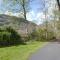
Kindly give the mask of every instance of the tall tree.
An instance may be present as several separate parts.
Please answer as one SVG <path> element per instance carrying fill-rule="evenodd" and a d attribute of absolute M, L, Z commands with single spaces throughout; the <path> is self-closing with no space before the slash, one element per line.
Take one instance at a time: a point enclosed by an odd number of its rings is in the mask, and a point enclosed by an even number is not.
<path fill-rule="evenodd" d="M 19 5 L 18 10 L 20 6 L 20 11 L 18 12 L 22 12 L 24 19 L 27 20 L 27 16 L 26 15 L 29 10 L 30 6 L 30 3 L 32 0 L 5 0 L 6 2 L 10 1 L 11 4 L 11 2 L 12 1 L 13 3 L 12 4 L 15 5 L 19 4 L 17 5 Z M 23 24 L 26 26 L 26 34 L 28 34 L 28 29 L 27 24 Z M 16 7 L 17 7 L 18 6 L 16 6 Z M 25 20 L 25 22 L 26 22 L 26 21 Z"/>
<path fill-rule="evenodd" d="M 29 10 L 30 1 L 32 0 L 6 0 L 5 0 L 6 2 L 10 1 L 11 4 L 11 1 L 13 2 L 13 6 L 18 4 L 20 7 L 20 12 L 24 13 L 23 14 L 24 19 L 27 20 L 27 19 L 26 15 Z M 18 8 L 19 10 L 19 7 Z"/>
<path fill-rule="evenodd" d="M 30 0 L 17 0 L 15 1 L 20 3 L 23 14 L 25 20 L 27 20 L 26 14 L 28 10 L 29 6 Z"/>
<path fill-rule="evenodd" d="M 48 39 L 48 20 L 47 16 L 48 12 L 48 6 L 47 8 L 48 3 L 47 5 L 48 1 L 46 0 L 44 0 L 44 5 L 43 3 L 44 7 L 44 10 L 43 10 L 45 17 L 45 25 L 46 29 L 45 27 L 46 33 L 45 32 L 46 40 Z"/>

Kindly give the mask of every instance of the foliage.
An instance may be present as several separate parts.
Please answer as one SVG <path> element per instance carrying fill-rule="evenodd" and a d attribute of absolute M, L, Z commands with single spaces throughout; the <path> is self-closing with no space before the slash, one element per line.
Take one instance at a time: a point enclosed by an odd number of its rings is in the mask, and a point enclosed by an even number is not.
<path fill-rule="evenodd" d="M 18 44 L 23 42 L 20 36 L 15 30 L 10 27 L 9 27 L 4 30 L 0 29 L 0 45 L 11 45 Z"/>
<path fill-rule="evenodd" d="M 48 31 L 48 34 L 47 35 L 48 35 L 46 40 L 46 31 L 45 29 L 39 29 L 34 31 L 29 35 L 28 40 L 34 40 L 41 41 L 45 41 L 49 40 L 48 41 L 50 41 L 52 38 L 53 40 L 54 34 L 54 32 L 52 31 Z"/>

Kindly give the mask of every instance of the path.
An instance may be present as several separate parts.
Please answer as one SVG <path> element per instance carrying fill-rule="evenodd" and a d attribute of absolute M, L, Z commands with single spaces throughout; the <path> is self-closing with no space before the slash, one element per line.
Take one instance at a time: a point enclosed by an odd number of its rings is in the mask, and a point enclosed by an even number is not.
<path fill-rule="evenodd" d="M 56 42 L 51 42 L 49 43 L 44 47 L 40 49 L 35 53 L 30 56 L 28 60 L 60 60 L 60 43 Z"/>

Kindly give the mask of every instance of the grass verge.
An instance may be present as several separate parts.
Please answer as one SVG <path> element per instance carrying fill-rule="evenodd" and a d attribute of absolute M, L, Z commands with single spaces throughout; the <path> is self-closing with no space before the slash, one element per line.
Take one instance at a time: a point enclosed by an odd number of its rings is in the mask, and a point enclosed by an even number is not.
<path fill-rule="evenodd" d="M 22 45 L 9 47 L 0 48 L 0 60 L 27 60 L 27 59 L 31 53 L 35 52 L 37 49 L 42 47 L 47 43 L 45 42 L 33 42 L 31 43 L 30 43 L 26 45 Z"/>

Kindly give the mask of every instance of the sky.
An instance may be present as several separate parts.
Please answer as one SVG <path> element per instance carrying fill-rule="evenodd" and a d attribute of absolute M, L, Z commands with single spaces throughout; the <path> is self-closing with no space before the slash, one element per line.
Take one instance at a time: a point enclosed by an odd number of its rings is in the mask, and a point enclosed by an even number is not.
<path fill-rule="evenodd" d="M 52 17 L 53 13 L 52 15 L 52 10 L 53 10 L 56 2 L 54 1 L 56 0 L 49 0 L 51 1 L 47 0 L 46 1 L 46 3 L 43 2 L 45 1 L 43 0 L 32 0 L 34 1 L 30 3 L 30 8 L 31 8 L 29 12 L 27 14 L 27 20 L 37 22 L 35 23 L 39 24 L 43 22 L 41 21 L 45 19 L 45 16 L 43 12 L 44 10 L 44 4 L 47 6 L 45 7 L 46 11 L 48 11 L 48 14 L 47 15 L 49 19 L 51 15 Z M 17 16 L 21 16 L 18 14 L 21 14 L 20 9 L 20 7 L 17 3 L 14 7 L 13 5 L 11 1 L 11 0 L 10 1 L 10 2 L 7 3 L 9 4 L 4 3 L 4 0 L 0 0 L 0 14 L 9 14 Z M 12 12 L 11 10 L 12 8 Z M 48 2 L 48 3 L 47 4 L 47 2 Z"/>
<path fill-rule="evenodd" d="M 7 4 L 2 3 L 4 2 L 4 0 L 0 0 L 0 9 L 1 11 L 5 11 L 11 8 L 11 9 L 14 9 L 15 8 L 14 12 L 15 11 L 21 9 L 19 7 L 19 5 L 17 3 L 14 7 L 13 5 L 11 1 L 11 0 L 9 1 L 11 2 L 7 2 L 9 3 Z M 36 12 L 38 8 L 40 11 L 42 10 L 44 6 L 43 5 L 43 0 L 33 0 L 30 4 L 31 10 L 34 10 Z M 12 6 L 13 7 L 11 7 L 11 6 Z M 19 8 L 19 9 L 18 9 L 18 8 Z"/>

